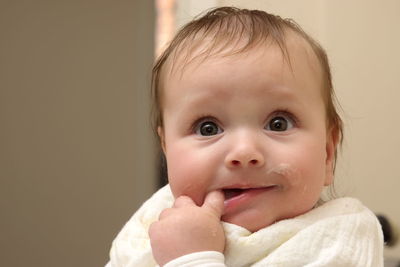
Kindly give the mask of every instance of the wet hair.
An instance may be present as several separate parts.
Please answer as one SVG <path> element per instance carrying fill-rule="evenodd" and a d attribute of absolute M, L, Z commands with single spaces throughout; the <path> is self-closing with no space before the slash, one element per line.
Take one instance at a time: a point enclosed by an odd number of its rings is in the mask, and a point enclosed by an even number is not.
<path fill-rule="evenodd" d="M 322 96 L 325 104 L 327 127 L 331 132 L 336 143 L 341 143 L 343 134 L 342 121 L 337 111 L 338 105 L 334 91 L 328 59 L 325 51 L 315 40 L 302 30 L 300 26 L 290 19 L 285 19 L 264 11 L 243 9 L 232 7 L 215 8 L 196 18 L 181 28 L 164 51 L 155 62 L 152 74 L 152 122 L 154 131 L 163 126 L 162 102 L 163 80 L 167 75 L 162 74 L 168 70 L 171 72 L 178 60 L 180 68 L 195 58 L 200 57 L 205 59 L 214 55 L 225 56 L 243 53 L 261 44 L 274 44 L 279 47 L 285 60 L 290 64 L 290 60 L 286 42 L 288 34 L 293 32 L 302 38 L 308 43 L 318 60 L 322 75 Z"/>

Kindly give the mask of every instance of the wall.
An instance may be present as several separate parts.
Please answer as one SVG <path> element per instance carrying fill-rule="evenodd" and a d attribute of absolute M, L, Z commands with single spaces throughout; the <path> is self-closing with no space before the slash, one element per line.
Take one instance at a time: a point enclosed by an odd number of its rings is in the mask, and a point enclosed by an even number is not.
<path fill-rule="evenodd" d="M 0 184 L 1 233 L 0 244 L 2 266 L 105 266 L 112 239 L 138 206 L 155 190 L 153 141 L 148 122 L 149 76 L 153 59 L 153 33 L 154 19 L 153 2 L 145 0 L 125 1 L 98 0 L 62 1 L 3 1 L 0 4 Z"/>
<path fill-rule="evenodd" d="M 399 91 L 400 77 L 399 73 L 400 67 L 400 28 L 396 25 L 400 25 L 400 1 L 394 0 L 372 1 L 359 0 L 349 1 L 310 0 L 304 1 L 278 0 L 216 0 L 198 5 L 196 1 L 180 0 L 178 8 L 178 16 L 181 20 L 181 24 L 188 20 L 193 13 L 216 6 L 230 5 L 253 9 L 262 9 L 281 16 L 295 19 L 305 30 L 322 43 L 328 53 L 331 63 L 335 89 L 343 110 L 342 114 L 345 124 L 345 139 L 339 161 L 336 178 L 338 191 L 343 195 L 357 197 L 375 212 L 387 215 L 395 225 L 400 226 L 400 211 L 398 205 L 400 201 L 400 164 L 398 164 L 398 152 L 400 148 L 400 118 Z M 385 251 L 386 255 L 400 257 L 400 244 L 396 247 Z"/>
<path fill-rule="evenodd" d="M 347 132 L 341 171 L 343 183 L 347 179 L 348 194 L 361 198 L 374 212 L 386 214 L 396 225 L 400 227 L 400 195 L 398 190 L 400 186 L 400 166 L 398 162 L 398 152 L 400 148 L 400 120 L 398 116 L 400 109 L 398 102 L 400 98 L 400 71 L 400 29 L 394 25 L 400 25 L 400 2 L 395 0 L 375 1 L 345 1 L 341 0 L 334 3 L 326 1 L 326 46 L 331 55 L 335 78 L 335 83 L 345 114 Z M 387 249 L 386 254 L 400 258 L 400 243 L 394 249 Z"/>

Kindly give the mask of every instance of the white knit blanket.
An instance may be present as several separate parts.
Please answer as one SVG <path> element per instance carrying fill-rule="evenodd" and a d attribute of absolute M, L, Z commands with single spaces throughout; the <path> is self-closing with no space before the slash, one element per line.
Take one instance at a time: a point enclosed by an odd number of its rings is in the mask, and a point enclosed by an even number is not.
<path fill-rule="evenodd" d="M 226 237 L 225 262 L 227 267 L 258 266 L 341 266 L 379 267 L 383 266 L 383 237 L 380 225 L 374 214 L 357 200 L 350 198 L 340 198 L 329 202 L 302 215 L 291 219 L 280 221 L 270 226 L 253 233 L 239 226 L 223 222 Z M 153 258 L 148 233 L 149 225 L 157 219 L 160 212 L 164 209 L 172 206 L 174 200 L 169 187 L 165 186 L 148 199 L 126 224 L 113 242 L 110 254 L 110 262 L 105 266 L 110 267 L 153 267 L 157 265 Z"/>

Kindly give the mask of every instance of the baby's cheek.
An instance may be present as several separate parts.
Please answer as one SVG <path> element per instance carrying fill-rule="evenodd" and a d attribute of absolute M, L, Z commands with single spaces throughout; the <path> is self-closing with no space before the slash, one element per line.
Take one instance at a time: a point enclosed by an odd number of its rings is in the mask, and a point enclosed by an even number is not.
<path fill-rule="evenodd" d="M 325 172 L 325 166 L 324 162 L 326 157 L 324 151 L 323 145 L 308 144 L 306 139 L 302 144 L 289 146 L 284 150 L 282 150 L 275 154 L 274 163 L 277 165 L 271 166 L 273 171 L 282 175 L 290 187 L 295 191 L 314 199 L 321 189 L 321 185 L 323 184 Z"/>
<path fill-rule="evenodd" d="M 295 146 L 288 148 L 288 156 L 301 172 L 308 175 L 315 173 L 321 173 L 322 169 L 324 168 L 324 164 L 326 157 L 325 147 L 324 143 L 306 139 L 303 143 L 298 144 Z"/>
<path fill-rule="evenodd" d="M 207 168 L 207 161 L 202 158 L 201 156 L 189 153 L 184 153 L 184 151 L 171 151 L 167 156 L 168 176 L 170 187 L 175 198 L 184 195 L 191 197 L 195 202 L 196 204 L 201 205 L 208 188 L 212 182 L 210 168 Z"/>

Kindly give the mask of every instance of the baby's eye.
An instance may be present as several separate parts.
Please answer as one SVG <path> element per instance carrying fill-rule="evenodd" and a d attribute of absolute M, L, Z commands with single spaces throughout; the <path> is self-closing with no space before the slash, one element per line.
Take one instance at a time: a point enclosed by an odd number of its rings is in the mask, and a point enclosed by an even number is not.
<path fill-rule="evenodd" d="M 211 121 L 202 121 L 195 130 L 196 134 L 204 136 L 211 136 L 216 135 L 222 132 L 223 131 L 215 122 Z"/>
<path fill-rule="evenodd" d="M 272 118 L 266 126 L 266 130 L 273 131 L 286 131 L 294 127 L 294 123 L 292 119 L 288 118 L 287 116 L 280 115 Z"/>

